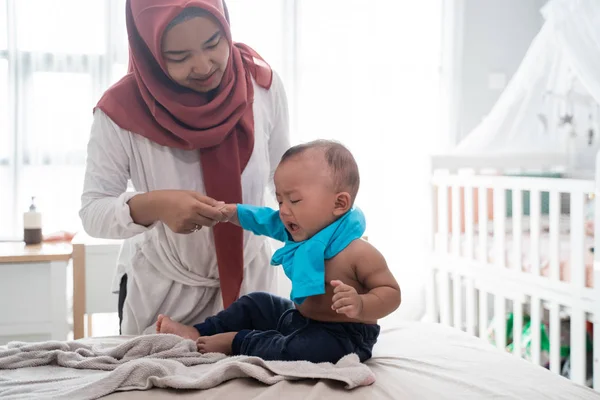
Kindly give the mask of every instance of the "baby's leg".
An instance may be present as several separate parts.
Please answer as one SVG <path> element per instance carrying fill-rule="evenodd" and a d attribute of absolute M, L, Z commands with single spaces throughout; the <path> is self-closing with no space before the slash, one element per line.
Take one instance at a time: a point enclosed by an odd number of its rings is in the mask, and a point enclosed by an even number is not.
<path fill-rule="evenodd" d="M 255 331 L 245 330 L 238 333 L 228 333 L 207 337 L 200 337 L 197 342 L 200 353 L 217 352 L 226 354 L 255 356 L 267 360 L 297 361 L 302 360 L 316 363 L 323 362 L 335 363 L 344 356 L 353 352 L 354 348 L 350 338 L 345 337 L 343 332 L 331 332 L 323 328 L 318 324 L 312 324 L 293 332 L 286 334 L 274 330 L 264 331 Z"/>
<path fill-rule="evenodd" d="M 192 326 L 187 326 L 178 322 L 172 320 L 167 316 L 161 315 L 158 316 L 156 324 L 156 332 L 166 334 L 173 334 L 189 339 L 193 340 L 197 340 L 200 336 L 198 330 Z"/>
<path fill-rule="evenodd" d="M 240 298 L 229 307 L 216 315 L 208 318 L 203 323 L 193 326 L 199 331 L 202 336 L 209 336 L 222 333 L 231 332 L 237 332 L 243 330 L 258 330 L 265 331 L 277 329 L 278 322 L 284 312 L 294 307 L 293 303 L 286 299 L 263 292 L 254 292 Z"/>
<path fill-rule="evenodd" d="M 233 351 L 232 350 L 233 341 L 237 335 L 237 332 L 229 332 L 225 333 L 221 333 L 210 336 L 202 336 L 198 338 L 196 342 L 198 351 L 201 353 L 221 353 L 227 355 L 232 355 Z"/>

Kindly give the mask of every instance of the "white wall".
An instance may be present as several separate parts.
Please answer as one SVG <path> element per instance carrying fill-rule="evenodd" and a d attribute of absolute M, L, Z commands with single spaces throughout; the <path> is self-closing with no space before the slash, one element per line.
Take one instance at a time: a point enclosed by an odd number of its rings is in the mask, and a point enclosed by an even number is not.
<path fill-rule="evenodd" d="M 473 129 L 490 110 L 502 92 L 502 88 L 490 88 L 490 74 L 504 74 L 507 82 L 517 69 L 531 42 L 542 26 L 543 19 L 539 11 L 547 0 L 465 0 L 463 35 L 463 46 L 460 90 L 459 129 L 459 137 L 463 137 Z"/>

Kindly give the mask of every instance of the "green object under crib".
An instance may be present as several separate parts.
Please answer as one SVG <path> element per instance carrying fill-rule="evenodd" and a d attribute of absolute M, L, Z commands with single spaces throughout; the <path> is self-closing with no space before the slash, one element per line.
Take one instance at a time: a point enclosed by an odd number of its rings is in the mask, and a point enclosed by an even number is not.
<path fill-rule="evenodd" d="M 528 314 L 523 316 L 521 339 L 521 357 L 531 361 L 532 339 L 531 317 Z M 550 344 L 550 340 L 548 332 L 548 328 L 544 323 L 540 323 L 540 350 L 541 364 L 548 368 L 549 366 Z M 513 335 L 514 319 L 514 313 L 508 313 L 506 323 L 506 350 L 512 354 L 514 350 L 514 339 Z M 561 336 L 560 355 L 562 365 L 569 357 L 570 351 L 569 340 L 565 339 Z M 495 345 L 495 336 L 494 323 L 493 320 L 488 330 L 488 338 L 491 343 Z M 568 334 L 568 321 L 561 321 L 561 334 Z M 592 341 L 588 334 L 586 337 L 586 348 L 587 352 L 592 352 Z"/>
<path fill-rule="evenodd" d="M 521 342 L 522 356 L 526 359 L 531 360 L 532 340 L 531 318 L 526 314 L 523 318 L 523 325 L 521 336 Z M 540 352 L 541 362 L 544 366 L 549 363 L 550 345 L 549 335 L 545 324 L 541 323 L 540 326 L 540 343 L 541 341 Z M 510 313 L 507 319 L 507 351 L 512 353 L 514 350 L 514 340 L 513 336 L 514 314 Z M 560 355 L 561 361 L 569 356 L 570 347 L 565 345 L 560 345 Z"/>

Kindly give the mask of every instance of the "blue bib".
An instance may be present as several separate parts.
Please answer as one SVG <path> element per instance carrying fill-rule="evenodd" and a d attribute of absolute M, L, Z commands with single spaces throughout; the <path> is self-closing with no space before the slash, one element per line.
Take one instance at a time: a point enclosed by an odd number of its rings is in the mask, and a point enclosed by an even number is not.
<path fill-rule="evenodd" d="M 251 231 L 255 234 L 267 236 L 279 241 L 284 242 L 284 246 L 275 252 L 271 261 L 271 265 L 282 265 L 286 275 L 292 281 L 292 290 L 289 298 L 297 304 L 301 304 L 309 296 L 325 294 L 325 260 L 331 259 L 343 250 L 353 241 L 362 237 L 366 228 L 366 223 L 364 215 L 360 209 L 354 208 L 336 221 L 320 231 L 309 239 L 301 242 L 294 242 L 286 229 L 279 216 L 279 212 L 267 207 L 259 207 L 247 205 L 237 205 L 238 219 L 243 229 Z"/>

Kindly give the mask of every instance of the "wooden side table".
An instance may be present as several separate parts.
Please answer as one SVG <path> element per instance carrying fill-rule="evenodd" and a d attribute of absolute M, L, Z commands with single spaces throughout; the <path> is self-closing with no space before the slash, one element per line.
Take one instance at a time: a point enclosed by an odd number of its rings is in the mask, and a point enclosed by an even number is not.
<path fill-rule="evenodd" d="M 67 271 L 72 254 L 72 246 L 66 243 L 46 244 L 27 246 L 21 242 L 0 242 L 0 345 L 15 340 L 27 341 L 66 340 L 69 332 L 68 315 Z"/>

